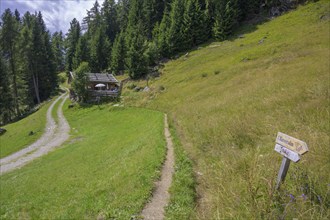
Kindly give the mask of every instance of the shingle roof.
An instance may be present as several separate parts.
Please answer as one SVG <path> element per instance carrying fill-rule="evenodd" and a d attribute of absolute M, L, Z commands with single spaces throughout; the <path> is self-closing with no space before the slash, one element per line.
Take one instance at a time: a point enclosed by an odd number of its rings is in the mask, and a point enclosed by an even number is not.
<path fill-rule="evenodd" d="M 104 73 L 88 73 L 87 75 L 90 82 L 111 82 L 118 83 L 118 81 L 112 74 Z"/>

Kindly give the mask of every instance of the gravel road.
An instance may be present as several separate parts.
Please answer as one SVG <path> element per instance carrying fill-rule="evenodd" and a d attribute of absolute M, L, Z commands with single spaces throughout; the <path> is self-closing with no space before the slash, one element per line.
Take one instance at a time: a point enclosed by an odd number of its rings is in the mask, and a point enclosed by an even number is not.
<path fill-rule="evenodd" d="M 63 114 L 62 108 L 64 103 L 69 96 L 65 93 L 56 99 L 48 109 L 46 117 L 47 119 L 45 133 L 37 141 L 25 148 L 4 158 L 0 159 L 0 175 L 11 171 L 18 168 L 22 167 L 27 164 L 33 160 L 46 154 L 51 151 L 55 148 L 62 145 L 69 137 L 70 127 Z M 58 125 L 55 121 L 51 114 L 54 107 L 57 102 L 63 99 L 59 107 L 57 112 L 58 120 Z"/>

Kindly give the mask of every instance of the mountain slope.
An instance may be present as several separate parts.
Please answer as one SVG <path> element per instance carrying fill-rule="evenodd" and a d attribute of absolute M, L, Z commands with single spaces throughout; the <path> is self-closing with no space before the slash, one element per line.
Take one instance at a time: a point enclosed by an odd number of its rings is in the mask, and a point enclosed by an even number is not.
<path fill-rule="evenodd" d="M 246 27 L 244 35 L 238 38 L 223 42 L 214 42 L 166 64 L 161 77 L 148 82 L 152 92 L 137 93 L 126 88 L 124 92 L 124 102 L 164 111 L 168 113 L 189 156 L 193 161 L 196 175 L 198 199 L 195 217 L 200 219 L 239 218 L 287 218 L 291 217 L 318 218 L 330 217 L 329 185 L 330 181 L 329 117 L 329 48 L 329 1 L 324 0 L 301 7 L 294 11 L 255 27 Z M 306 142 L 310 150 L 298 164 L 291 164 L 286 181 L 279 192 L 274 191 L 275 182 L 282 157 L 273 150 L 276 135 L 279 130 Z"/>

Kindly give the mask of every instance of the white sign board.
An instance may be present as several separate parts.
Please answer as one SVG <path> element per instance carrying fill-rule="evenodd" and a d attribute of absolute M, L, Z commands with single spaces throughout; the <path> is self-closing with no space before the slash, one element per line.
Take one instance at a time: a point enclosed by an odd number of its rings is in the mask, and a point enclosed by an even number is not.
<path fill-rule="evenodd" d="M 306 143 L 303 141 L 299 140 L 295 138 L 280 132 L 278 132 L 276 140 L 276 144 L 277 143 L 297 153 L 301 155 L 309 151 Z"/>
<path fill-rule="evenodd" d="M 300 158 L 299 154 L 289 149 L 278 144 L 276 144 L 274 150 L 282 155 L 287 158 L 294 162 L 298 162 L 300 159 Z"/>

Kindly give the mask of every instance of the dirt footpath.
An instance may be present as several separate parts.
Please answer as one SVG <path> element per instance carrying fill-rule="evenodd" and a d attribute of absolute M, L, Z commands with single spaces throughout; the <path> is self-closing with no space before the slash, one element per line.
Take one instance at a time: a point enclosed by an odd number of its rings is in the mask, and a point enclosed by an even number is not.
<path fill-rule="evenodd" d="M 168 191 L 171 185 L 172 181 L 172 176 L 174 172 L 174 153 L 173 144 L 169 130 L 168 125 L 167 116 L 165 113 L 165 131 L 164 131 L 166 139 L 167 145 L 167 153 L 166 160 L 162 169 L 161 178 L 156 184 L 156 188 L 153 194 L 151 201 L 146 205 L 141 214 L 145 219 L 150 220 L 160 220 L 164 219 L 164 208 L 169 203 L 170 195 Z"/>

